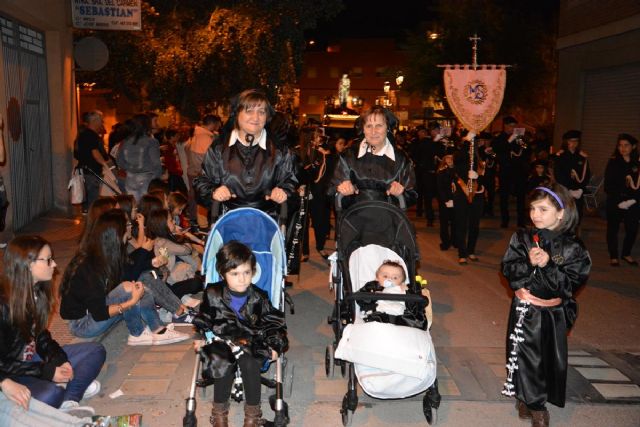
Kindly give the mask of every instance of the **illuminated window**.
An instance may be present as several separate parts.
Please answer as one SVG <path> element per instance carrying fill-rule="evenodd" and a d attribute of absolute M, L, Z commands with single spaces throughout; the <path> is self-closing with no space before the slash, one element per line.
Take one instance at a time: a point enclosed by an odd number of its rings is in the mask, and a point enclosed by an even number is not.
<path fill-rule="evenodd" d="M 307 77 L 310 78 L 316 78 L 317 76 L 317 71 L 316 67 L 309 67 L 307 70 Z"/>

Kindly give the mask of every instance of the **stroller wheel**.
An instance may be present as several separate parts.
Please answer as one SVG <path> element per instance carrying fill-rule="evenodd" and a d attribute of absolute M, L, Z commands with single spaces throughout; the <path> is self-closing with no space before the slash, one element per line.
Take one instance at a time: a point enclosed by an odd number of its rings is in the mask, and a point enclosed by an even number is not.
<path fill-rule="evenodd" d="M 342 406 L 340 412 L 341 412 L 342 424 L 346 427 L 351 425 L 353 420 L 353 416 L 354 412 L 349 410 L 348 407 L 348 399 L 346 395 L 345 395 L 342 402 Z"/>
<path fill-rule="evenodd" d="M 429 425 L 435 425 L 437 422 L 437 413 L 438 409 L 432 406 L 431 402 L 427 394 L 423 399 L 423 412 L 426 420 Z"/>
<path fill-rule="evenodd" d="M 326 347 L 325 356 L 325 371 L 327 378 L 333 377 L 334 373 L 335 362 L 334 357 L 334 346 L 331 344 Z"/>

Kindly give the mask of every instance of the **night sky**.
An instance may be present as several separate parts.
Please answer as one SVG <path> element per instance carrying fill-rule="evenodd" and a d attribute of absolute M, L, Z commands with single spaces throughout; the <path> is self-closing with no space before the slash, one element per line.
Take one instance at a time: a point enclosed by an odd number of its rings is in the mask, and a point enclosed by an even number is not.
<path fill-rule="evenodd" d="M 433 2 L 429 0 L 398 0 L 386 2 L 374 2 L 370 0 L 344 0 L 344 10 L 330 21 L 320 23 L 317 29 L 307 34 L 307 39 L 313 38 L 321 42 L 326 42 L 336 38 L 347 37 L 363 37 L 367 38 L 378 37 L 402 37 L 405 29 L 415 29 L 421 21 L 428 21 L 432 12 L 428 12 Z"/>

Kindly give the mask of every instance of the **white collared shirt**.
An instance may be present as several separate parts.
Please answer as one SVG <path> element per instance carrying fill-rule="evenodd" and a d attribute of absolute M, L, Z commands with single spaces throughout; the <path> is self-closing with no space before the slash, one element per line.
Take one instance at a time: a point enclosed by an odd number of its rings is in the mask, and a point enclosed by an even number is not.
<path fill-rule="evenodd" d="M 386 138 L 384 146 L 380 149 L 375 152 L 371 151 L 371 147 L 364 138 L 360 144 L 358 155 L 357 154 L 357 158 L 361 158 L 363 156 L 368 152 L 370 152 L 375 155 L 380 156 L 384 155 L 391 159 L 391 160 L 395 161 L 395 153 L 393 147 L 388 138 Z"/>
<path fill-rule="evenodd" d="M 259 137 L 253 140 L 252 146 L 258 145 L 264 150 L 266 150 L 267 131 L 263 129 Z M 235 128 L 231 134 L 229 141 L 229 146 L 233 146 L 239 139 L 239 133 Z"/>

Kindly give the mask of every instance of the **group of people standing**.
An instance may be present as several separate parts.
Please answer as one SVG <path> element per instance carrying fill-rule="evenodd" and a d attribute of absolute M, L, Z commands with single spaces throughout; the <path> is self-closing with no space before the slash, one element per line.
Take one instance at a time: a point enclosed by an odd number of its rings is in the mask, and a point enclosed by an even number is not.
<path fill-rule="evenodd" d="M 175 144 L 181 138 L 167 130 L 164 162 L 169 177 L 165 187 L 151 189 L 162 175 L 161 145 L 154 135 L 153 117 L 141 113 L 130 120 L 115 137 L 111 154 L 122 174 L 113 176 L 130 195 L 99 199 L 100 179 L 111 166 L 101 138 L 102 115 L 88 113 L 76 147 L 78 163 L 96 174 L 85 174 L 89 207 L 85 235 L 64 275 L 61 287 L 61 314 L 70 321 L 71 332 L 79 336 L 94 336 L 104 332 L 121 319 L 129 330 L 128 345 L 153 345 L 175 342 L 190 338 L 161 320 L 155 306 L 161 306 L 175 322 L 194 314 L 180 298 L 203 289 L 202 279 L 193 274 L 168 280 L 172 272 L 166 269 L 198 255 L 199 237 L 187 234 L 174 219 L 188 206 L 185 190 L 204 207 L 222 204 L 223 208 L 253 207 L 274 214 L 278 206 L 311 193 L 310 209 L 319 255 L 328 256 L 324 246 L 330 230 L 330 197 L 341 194 L 345 206 L 353 200 L 389 200 L 403 197 L 407 205 L 418 203 L 418 213 L 427 215 L 427 225 L 434 225 L 433 198 L 438 198 L 442 250 L 457 246 L 459 264 L 477 260 L 475 249 L 483 213 L 491 214 L 494 194 L 500 194 L 501 226 L 509 226 L 509 197 L 516 196 L 518 226 L 526 226 L 527 209 L 534 227 L 515 232 L 503 259 L 502 271 L 515 293 L 507 335 L 521 333 L 523 340 L 515 339 L 508 355 L 509 374 L 504 394 L 516 396 L 519 416 L 532 419 L 533 426 L 549 425 L 546 402 L 564 406 L 567 356 L 566 332 L 576 318 L 575 292 L 585 283 L 592 262 L 575 231 L 581 217 L 584 193 L 591 174 L 587 155 L 580 149 L 580 132 L 570 131 L 563 136 L 563 148 L 552 156 L 549 143 L 542 137 L 525 143 L 512 117 L 503 118 L 504 131 L 497 136 L 464 134 L 457 141 L 443 134 L 437 122 L 420 131 L 406 152 L 396 145 L 397 118 L 385 108 L 376 105 L 363 113 L 356 124 L 358 136 L 352 145 L 337 154 L 321 129 L 313 129 L 303 148 L 296 153 L 287 129 L 262 91 L 246 90 L 233 99 L 227 124 L 222 127 L 218 118 L 207 115 L 190 140 L 188 151 L 181 155 Z M 56 265 L 49 244 L 38 237 L 23 237 L 12 240 L 6 253 L 0 298 L 2 313 L 0 379 L 5 396 L 24 407 L 45 388 L 56 395 L 41 399 L 55 407 L 75 407 L 99 373 L 105 357 L 103 346 L 89 343 L 77 350 L 58 346 L 45 328 L 52 308 L 51 279 Z M 261 425 L 258 361 L 277 357 L 288 346 L 283 318 L 251 284 L 256 262 L 249 249 L 235 241 L 221 248 L 217 265 L 223 281 L 208 288 L 199 315 L 214 322 L 222 338 L 235 339 L 237 331 L 252 331 L 242 349 L 252 356 L 241 361 L 243 381 L 250 387 L 245 408 L 245 425 Z M 605 175 L 608 222 L 607 234 L 612 266 L 617 259 L 617 227 L 623 221 L 627 230 L 621 258 L 634 264 L 630 254 L 638 224 L 638 143 L 631 135 L 620 135 Z M 217 378 L 211 423 L 226 427 L 233 371 Z M 270 317 L 271 323 L 251 314 L 254 306 Z M 67 381 L 66 391 L 54 385 Z M 552 385 L 545 378 L 557 378 Z"/>

